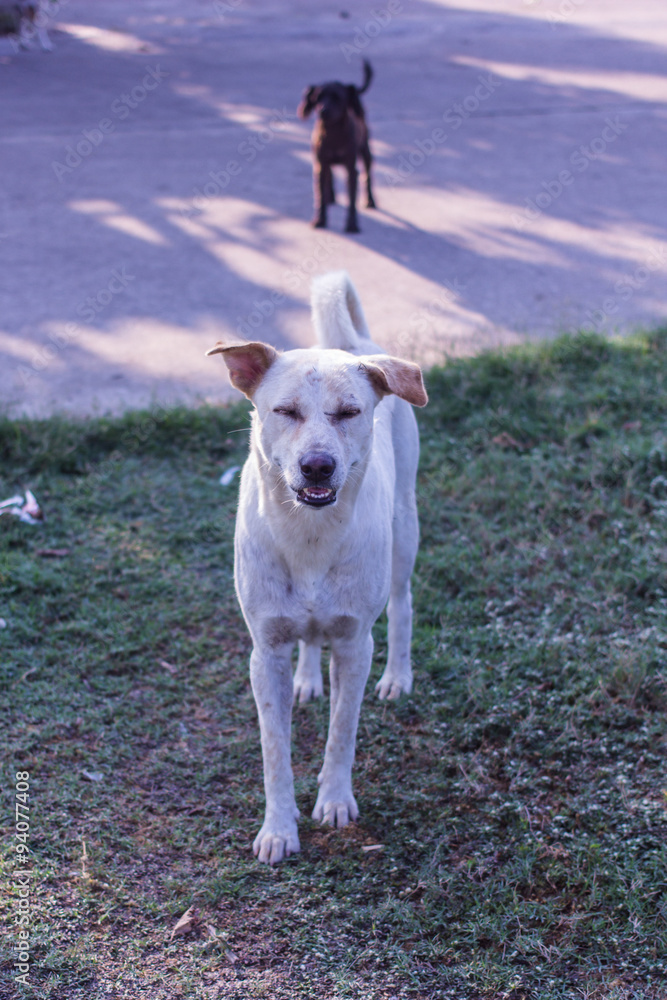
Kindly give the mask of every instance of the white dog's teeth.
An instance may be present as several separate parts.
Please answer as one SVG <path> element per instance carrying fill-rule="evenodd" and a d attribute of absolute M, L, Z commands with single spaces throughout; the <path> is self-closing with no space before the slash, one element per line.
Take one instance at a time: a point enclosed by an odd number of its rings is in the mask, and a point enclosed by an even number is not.
<path fill-rule="evenodd" d="M 308 498 L 317 500 L 328 499 L 334 492 L 331 488 L 315 487 L 305 487 L 301 492 Z"/>

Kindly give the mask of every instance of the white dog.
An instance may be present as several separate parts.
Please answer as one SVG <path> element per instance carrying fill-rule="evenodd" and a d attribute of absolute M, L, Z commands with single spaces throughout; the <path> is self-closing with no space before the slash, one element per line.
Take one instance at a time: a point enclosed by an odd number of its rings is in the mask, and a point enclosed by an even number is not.
<path fill-rule="evenodd" d="M 335 272 L 313 282 L 313 316 L 320 347 L 280 353 L 265 343 L 230 340 L 218 343 L 208 354 L 222 353 L 233 384 L 254 402 L 250 452 L 242 473 L 235 539 L 235 578 L 238 597 L 253 641 L 250 674 L 260 722 L 266 798 L 266 819 L 252 846 L 260 861 L 274 863 L 299 850 L 296 804 L 290 758 L 291 709 L 295 694 L 301 702 L 322 693 L 320 655 L 322 642 L 330 643 L 330 727 L 313 818 L 341 827 L 359 816 L 351 782 L 358 717 L 374 648 L 370 629 L 388 602 L 389 636 L 388 664 L 376 688 L 380 698 L 395 698 L 412 688 L 410 653 L 412 618 L 410 580 L 418 545 L 415 487 L 419 442 L 412 405 L 423 406 L 428 402 L 419 366 L 386 355 L 370 339 L 360 303 L 346 272 Z M 298 666 L 292 679 L 292 651 L 299 641 Z"/>

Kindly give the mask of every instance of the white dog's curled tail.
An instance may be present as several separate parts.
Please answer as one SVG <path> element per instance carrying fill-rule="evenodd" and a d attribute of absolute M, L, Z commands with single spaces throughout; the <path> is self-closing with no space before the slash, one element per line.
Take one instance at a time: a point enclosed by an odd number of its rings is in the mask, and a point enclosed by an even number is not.
<path fill-rule="evenodd" d="M 312 317 L 318 342 L 321 347 L 340 349 L 357 354 L 376 353 L 378 349 L 371 343 L 369 331 L 358 295 L 346 271 L 336 271 L 314 278 L 311 285 L 311 295 Z"/>

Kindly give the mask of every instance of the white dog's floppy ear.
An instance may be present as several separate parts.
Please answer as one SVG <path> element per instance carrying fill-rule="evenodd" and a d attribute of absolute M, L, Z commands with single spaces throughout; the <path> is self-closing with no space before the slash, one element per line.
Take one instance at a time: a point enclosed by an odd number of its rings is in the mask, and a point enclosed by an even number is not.
<path fill-rule="evenodd" d="M 206 352 L 207 357 L 221 352 L 229 371 L 231 383 L 250 399 L 268 369 L 279 356 L 279 352 L 269 345 L 262 342 L 247 342 L 233 337 L 225 341 L 220 341 L 212 348 Z"/>
<path fill-rule="evenodd" d="M 418 365 L 386 355 L 364 356 L 361 360 L 360 368 L 368 377 L 378 392 L 382 395 L 393 393 L 415 406 L 423 407 L 427 404 L 428 398 L 424 385 L 421 371 Z"/>

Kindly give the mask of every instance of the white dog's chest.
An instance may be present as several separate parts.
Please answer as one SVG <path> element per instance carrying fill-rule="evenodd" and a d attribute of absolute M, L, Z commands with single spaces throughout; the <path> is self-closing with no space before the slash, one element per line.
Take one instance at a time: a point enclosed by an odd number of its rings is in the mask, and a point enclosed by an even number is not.
<path fill-rule="evenodd" d="M 366 624 L 355 615 L 338 615 L 333 617 L 319 618 L 315 616 L 300 616 L 279 615 L 267 617 L 263 620 L 261 626 L 262 639 L 270 648 L 286 644 L 292 644 L 299 640 L 309 645 L 322 645 L 325 641 L 350 639 L 354 639 Z"/>
<path fill-rule="evenodd" d="M 386 604 L 389 582 L 389 565 L 387 561 L 385 572 L 378 573 L 376 563 L 374 575 L 360 591 L 360 567 L 352 565 L 332 568 L 329 572 L 316 577 L 308 573 L 291 573 L 284 568 L 272 577 L 266 577 L 260 594 L 255 586 L 251 600 L 242 602 L 256 632 L 260 634 L 263 642 L 272 647 L 301 640 L 313 646 L 332 639 L 351 639 L 370 626 Z"/>

